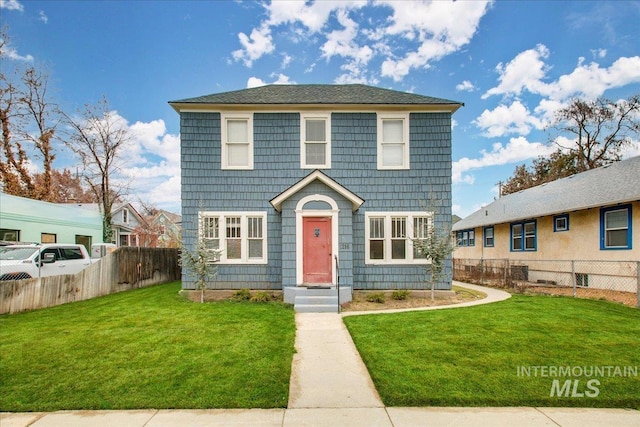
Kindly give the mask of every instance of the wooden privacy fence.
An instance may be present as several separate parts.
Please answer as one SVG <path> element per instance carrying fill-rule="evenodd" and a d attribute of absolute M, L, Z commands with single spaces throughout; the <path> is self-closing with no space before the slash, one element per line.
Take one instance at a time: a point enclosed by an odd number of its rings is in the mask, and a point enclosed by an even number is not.
<path fill-rule="evenodd" d="M 75 275 L 64 275 L 13 281 L 0 281 L 0 314 L 18 312 L 54 306 L 76 301 L 80 301 L 127 290 L 180 279 L 181 271 L 178 261 L 178 248 L 151 248 L 121 247 Z"/>

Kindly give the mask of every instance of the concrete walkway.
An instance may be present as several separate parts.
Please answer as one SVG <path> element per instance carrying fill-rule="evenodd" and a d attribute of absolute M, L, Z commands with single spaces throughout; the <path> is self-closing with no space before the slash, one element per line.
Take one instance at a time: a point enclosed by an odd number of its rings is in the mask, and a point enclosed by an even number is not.
<path fill-rule="evenodd" d="M 441 408 L 437 407 L 419 408 L 384 407 L 365 367 L 344 325 L 340 314 L 296 313 L 296 353 L 293 360 L 288 409 L 210 410 L 143 410 L 121 411 L 63 411 L 52 413 L 0 413 L 0 427 L 139 427 L 258 426 L 291 427 L 309 426 L 354 427 L 362 426 L 409 427 L 423 426 L 436 427 L 497 426 L 552 427 L 591 427 L 601 426 L 640 427 L 640 411 L 619 409 L 557 408 L 484 408 Z M 485 299 L 448 306 L 438 306 L 423 309 L 441 309 L 491 303 L 509 298 L 509 294 L 498 290 L 460 283 L 454 284 L 482 291 L 488 295 Z M 349 312 L 342 315 L 366 314 L 358 312 Z M 395 312 L 407 310 L 390 310 L 384 312 Z"/>

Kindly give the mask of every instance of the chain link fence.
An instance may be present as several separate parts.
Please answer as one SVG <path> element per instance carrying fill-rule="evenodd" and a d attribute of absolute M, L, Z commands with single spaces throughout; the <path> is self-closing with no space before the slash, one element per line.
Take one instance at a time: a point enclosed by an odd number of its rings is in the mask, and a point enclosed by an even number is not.
<path fill-rule="evenodd" d="M 604 299 L 623 303 L 631 306 L 640 307 L 640 262 L 632 261 L 594 261 L 572 260 L 520 260 L 498 259 L 453 259 L 453 280 L 509 289 L 520 292 L 532 292 L 561 295 L 567 295 L 582 298 Z"/>

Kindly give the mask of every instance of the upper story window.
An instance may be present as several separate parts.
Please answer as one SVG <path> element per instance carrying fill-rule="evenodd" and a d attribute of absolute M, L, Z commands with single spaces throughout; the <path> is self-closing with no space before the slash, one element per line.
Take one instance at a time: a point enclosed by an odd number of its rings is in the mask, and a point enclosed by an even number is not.
<path fill-rule="evenodd" d="M 409 169 L 409 113 L 404 114 L 378 114 L 377 118 L 378 122 L 377 142 L 378 148 L 377 163 L 378 169 Z"/>
<path fill-rule="evenodd" d="M 331 125 L 330 114 L 301 114 L 301 168 L 331 168 L 331 143 L 330 139 L 331 131 Z"/>
<path fill-rule="evenodd" d="M 631 205 L 625 205 L 600 209 L 600 227 L 601 249 L 632 249 L 632 227 L 631 223 L 632 213 L 632 209 Z"/>
<path fill-rule="evenodd" d="M 122 213 L 123 223 L 127 224 L 128 222 L 129 224 L 129 213 L 128 209 L 124 208 Z"/>
<path fill-rule="evenodd" d="M 221 114 L 221 149 L 222 153 L 221 164 L 222 169 L 234 169 L 249 170 L 253 169 L 253 119 L 251 114 Z"/>
<path fill-rule="evenodd" d="M 536 243 L 537 229 L 535 220 L 530 222 L 512 223 L 511 226 L 511 251 L 537 251 Z"/>

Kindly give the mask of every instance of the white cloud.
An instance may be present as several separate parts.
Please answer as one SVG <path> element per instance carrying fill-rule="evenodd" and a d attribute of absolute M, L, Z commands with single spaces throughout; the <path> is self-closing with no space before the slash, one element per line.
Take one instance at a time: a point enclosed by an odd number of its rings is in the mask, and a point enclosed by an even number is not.
<path fill-rule="evenodd" d="M 592 49 L 591 52 L 593 57 L 596 58 L 603 58 L 605 57 L 607 53 L 607 49 L 602 49 Z"/>
<path fill-rule="evenodd" d="M 602 95 L 606 90 L 634 83 L 640 82 L 640 56 L 618 58 L 609 68 L 601 68 L 597 62 L 586 63 L 583 57 L 578 58 L 578 62 L 576 68 L 568 74 L 562 75 L 555 81 L 549 82 L 544 81 L 550 68 L 545 62 L 549 56 L 549 51 L 546 46 L 539 44 L 536 48 L 523 51 L 506 65 L 500 63 L 496 66 L 496 70 L 499 74 L 499 84 L 482 95 L 482 100 L 494 95 L 516 96 L 526 91 L 532 94 L 540 95 L 556 101 L 563 101 L 576 96 L 591 98 L 596 98 Z M 599 57 L 603 58 L 607 51 L 599 53 Z"/>
<path fill-rule="evenodd" d="M 39 13 L 39 18 L 37 18 L 45 24 L 49 23 L 48 22 L 48 17 L 43 10 L 40 10 Z"/>
<path fill-rule="evenodd" d="M 311 2 L 291 1 L 285 2 L 275 1 L 263 5 L 268 16 L 248 36 L 244 33 L 238 34 L 242 48 L 232 52 L 233 58 L 251 68 L 254 61 L 275 50 L 275 37 L 295 37 L 296 43 L 305 39 L 322 40 L 319 55 L 329 60 L 337 56 L 346 62 L 339 67 L 347 73 L 337 78 L 341 81 L 378 81 L 365 68 L 375 56 L 383 60 L 379 75 L 399 81 L 414 68 L 428 67 L 430 62 L 456 51 L 470 42 L 478 27 L 480 19 L 485 15 L 493 1 L 455 2 L 418 0 L 401 2 L 381 0 L 370 2 L 364 0 L 358 1 L 328 0 Z M 362 15 L 353 12 L 365 7 L 376 9 L 376 19 L 361 19 Z M 398 46 L 409 43 L 413 46 L 405 55 L 399 57 L 394 54 L 399 51 Z M 342 28 L 333 28 L 333 16 Z"/>
<path fill-rule="evenodd" d="M 484 110 L 482 114 L 475 120 L 472 123 L 484 130 L 483 135 L 487 137 L 499 137 L 509 134 L 528 135 L 532 129 L 542 129 L 544 125 L 542 121 L 531 114 L 527 108 L 518 100 L 509 105 L 500 105 L 493 110 Z"/>
<path fill-rule="evenodd" d="M 540 155 L 545 155 L 549 154 L 555 150 L 555 148 L 538 142 L 529 142 L 523 137 L 511 138 L 505 147 L 500 143 L 493 144 L 491 151 L 481 150 L 481 158 L 471 159 L 465 157 L 452 163 L 452 182 L 472 184 L 475 181 L 473 176 L 465 173 L 473 170 L 491 166 L 502 165 L 521 161 L 536 157 Z"/>
<path fill-rule="evenodd" d="M 261 79 L 257 77 L 250 77 L 247 82 L 247 88 L 251 88 L 273 84 L 295 84 L 295 82 L 291 81 L 289 77 L 283 74 L 272 74 L 271 77 L 277 77 L 277 79 L 271 83 L 268 83 Z"/>
<path fill-rule="evenodd" d="M 499 85 L 491 89 L 481 96 L 483 100 L 492 95 L 513 94 L 518 95 L 525 89 L 533 93 L 540 93 L 541 87 L 545 84 L 541 81 L 546 75 L 548 68 L 544 61 L 549 55 L 549 51 L 546 46 L 540 44 L 534 49 L 530 49 L 520 53 L 506 65 L 500 63 L 496 66 L 496 70 L 499 74 Z"/>
<path fill-rule="evenodd" d="M 0 9 L 15 10 L 20 12 L 24 11 L 24 6 L 17 0 L 0 0 Z"/>
<path fill-rule="evenodd" d="M 388 58 L 382 64 L 382 76 L 390 77 L 399 82 L 413 68 L 428 67 L 430 62 L 456 51 L 470 42 L 478 27 L 481 18 L 485 15 L 492 3 L 485 1 L 463 2 L 446 2 L 442 1 L 424 2 L 415 2 L 408 6 L 406 2 L 386 1 L 380 1 L 376 4 L 385 5 L 393 9 L 393 15 L 390 19 L 391 25 L 378 31 L 378 37 L 382 31 L 385 36 L 399 35 L 408 40 L 415 40 L 420 44 L 417 50 L 409 52 L 402 59 Z"/>
<path fill-rule="evenodd" d="M 238 37 L 243 49 L 236 50 L 231 54 L 236 61 L 242 60 L 247 67 L 251 67 L 254 60 L 258 59 L 264 55 L 273 52 L 275 46 L 273 43 L 269 26 L 262 26 L 261 28 L 253 29 L 249 37 L 244 33 L 239 33 Z"/>
<path fill-rule="evenodd" d="M 570 97 L 577 96 L 582 96 L 593 99 L 603 95 L 604 92 L 609 89 L 640 82 L 640 56 L 633 57 L 622 57 L 618 59 L 608 68 L 601 68 L 600 65 L 594 62 L 587 64 L 583 64 L 581 60 L 575 69 L 569 74 L 563 75 L 555 82 L 544 87 L 539 93 L 552 99 L 557 100 L 564 100 Z"/>
<path fill-rule="evenodd" d="M 456 86 L 456 90 L 459 91 L 464 91 L 471 92 L 477 89 L 475 87 L 470 81 L 466 80 L 461 83 L 457 85 Z"/>
<path fill-rule="evenodd" d="M 7 59 L 18 61 L 31 62 L 35 59 L 31 54 L 26 55 L 20 55 L 15 48 L 9 45 L 7 40 L 0 38 L 0 57 L 9 58 Z"/>

